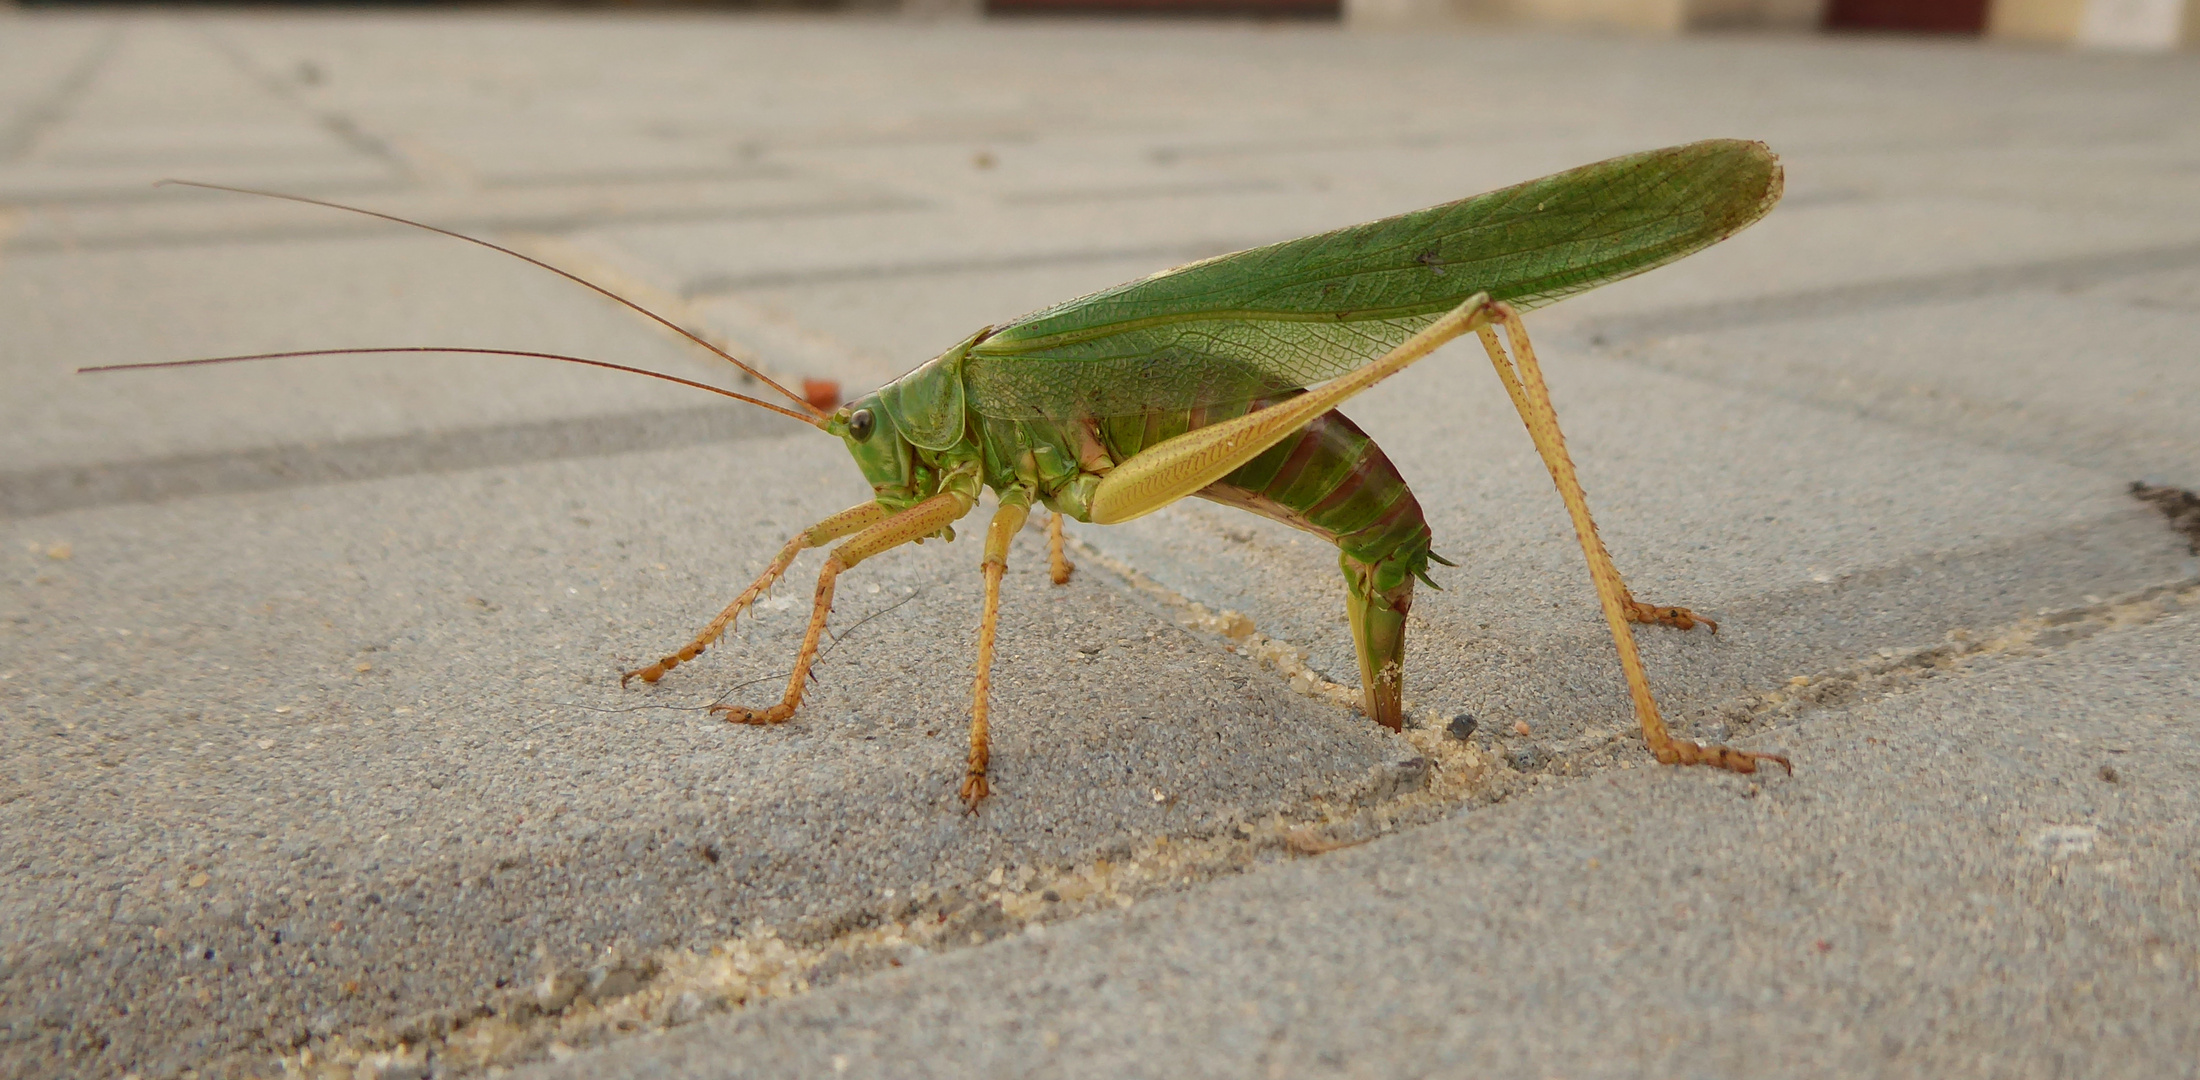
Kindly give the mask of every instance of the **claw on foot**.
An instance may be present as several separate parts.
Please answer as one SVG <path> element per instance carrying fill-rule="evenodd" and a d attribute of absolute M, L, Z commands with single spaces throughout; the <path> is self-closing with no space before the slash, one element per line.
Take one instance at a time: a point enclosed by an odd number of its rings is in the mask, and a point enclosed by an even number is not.
<path fill-rule="evenodd" d="M 1777 763 L 1790 775 L 1794 774 L 1792 764 L 1788 758 L 1778 754 L 1743 751 L 1722 745 L 1705 745 L 1686 740 L 1676 739 L 1653 754 L 1664 765 L 1703 765 L 1744 774 L 1757 772 L 1759 762 Z"/>
<path fill-rule="evenodd" d="M 985 774 L 981 771 L 973 771 L 968 773 L 960 789 L 960 797 L 970 811 L 975 812 L 979 803 L 989 796 L 990 790 Z"/>
<path fill-rule="evenodd" d="M 710 706 L 709 712 L 724 717 L 728 722 L 755 725 L 778 724 L 791 719 L 795 710 L 793 706 L 782 703 L 759 710 L 739 706 L 721 705 Z"/>
<path fill-rule="evenodd" d="M 1049 546 L 1049 573 L 1052 584 L 1062 586 L 1068 583 L 1075 568 L 1074 564 L 1068 560 L 1065 553 L 1066 541 L 1062 515 L 1057 513 L 1049 517 L 1047 527 Z"/>
<path fill-rule="evenodd" d="M 1718 623 L 1708 617 L 1697 615 L 1685 607 L 1651 605 L 1628 598 L 1626 611 L 1629 622 L 1670 626 L 1684 631 L 1689 630 L 1700 624 L 1704 626 L 1714 635 L 1718 633 Z"/>

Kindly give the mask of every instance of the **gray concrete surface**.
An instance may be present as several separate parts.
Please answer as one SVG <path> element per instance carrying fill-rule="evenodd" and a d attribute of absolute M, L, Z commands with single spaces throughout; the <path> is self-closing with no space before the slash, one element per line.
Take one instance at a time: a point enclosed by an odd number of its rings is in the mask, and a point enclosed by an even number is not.
<path fill-rule="evenodd" d="M 1641 768 L 1564 782 L 1506 804 L 1345 851 L 992 945 L 530 1074 L 545 1077 L 886 1076 L 2007 1076 L 2174 1077 L 2200 1072 L 2200 957 L 2192 933 L 2200 745 L 2188 721 L 2200 704 L 2200 643 L 2190 614 L 1891 700 L 1821 715 L 1781 737 L 1811 765 L 1792 782 L 1761 785 Z"/>
<path fill-rule="evenodd" d="M 1215 25 L 967 24 L 669 16 L 15 14 L 0 32 L 0 735 L 0 1070 L 13 1075 L 450 1075 L 560 1055 L 565 1072 L 1256 1073 L 2189 1075 L 2200 1043 L 2194 953 L 2191 546 L 2123 488 L 2140 477 L 2200 488 L 2198 62 L 1890 41 L 1739 37 L 1660 42 Z M 1790 198 L 1766 223 L 1712 252 L 1536 315 L 1541 352 L 1608 540 L 1641 594 L 1719 616 L 1723 633 L 1647 637 L 1655 684 L 1683 728 L 1797 754 L 1801 774 L 1761 781 L 1620 767 L 1643 760 L 1562 512 L 1481 358 L 1455 348 L 1350 407 L 1413 481 L 1456 568 L 1417 605 L 1407 693 L 1425 715 L 1478 715 L 1480 751 L 1380 732 L 1187 622 L 1187 603 L 1240 611 L 1317 673 L 1352 682 L 1332 554 L 1264 522 L 1199 504 L 1079 537 L 1098 554 L 1066 591 L 1045 584 L 1029 537 L 1010 573 L 995 712 L 997 798 L 973 818 L 953 804 L 977 593 L 972 541 L 866 564 L 843 588 L 836 646 L 806 713 L 784 729 L 727 729 L 699 706 L 776 693 L 808 589 L 793 584 L 729 644 L 655 689 L 620 691 L 615 672 L 684 639 L 796 528 L 864 494 L 837 447 L 789 425 L 640 381 L 514 362 L 350 360 L 90 380 L 76 365 L 327 345 L 443 343 L 570 351 L 714 377 L 717 367 L 614 308 L 496 255 L 326 211 L 146 185 L 171 175 L 330 196 L 484 232 L 634 292 L 784 372 L 872 385 L 988 322 L 1188 259 L 1415 207 L 1627 150 L 1713 135 L 1765 138 L 1787 158 Z M 773 1001 L 697 1024 L 741 997 L 683 973 L 782 939 L 795 951 Z M 1103 879 L 1175 842 L 1198 867 L 1041 905 L 1034 881 Z M 1295 864 L 1298 854 L 1401 829 L 1393 839 Z M 921 948 L 862 944 L 934 922 Z M 1037 920 L 1040 937 L 956 949 Z M 1934 682 L 1944 652 L 1978 662 Z"/>

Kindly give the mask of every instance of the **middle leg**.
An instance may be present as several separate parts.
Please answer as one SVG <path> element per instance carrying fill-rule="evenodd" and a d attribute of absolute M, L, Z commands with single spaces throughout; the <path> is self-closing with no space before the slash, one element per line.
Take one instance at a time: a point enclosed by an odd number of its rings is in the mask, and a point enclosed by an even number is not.
<path fill-rule="evenodd" d="M 1067 585 L 1076 566 L 1065 557 L 1066 539 L 1064 529 L 1065 516 L 1058 511 L 1051 511 L 1047 523 L 1050 580 L 1056 585 Z"/>
<path fill-rule="evenodd" d="M 966 775 L 959 796 L 972 811 L 988 795 L 990 670 L 993 663 L 998 622 L 1000 590 L 1010 543 L 1027 519 L 1031 498 L 1029 492 L 1005 491 L 1001 503 L 988 528 L 983 555 L 984 596 L 979 635 Z"/>

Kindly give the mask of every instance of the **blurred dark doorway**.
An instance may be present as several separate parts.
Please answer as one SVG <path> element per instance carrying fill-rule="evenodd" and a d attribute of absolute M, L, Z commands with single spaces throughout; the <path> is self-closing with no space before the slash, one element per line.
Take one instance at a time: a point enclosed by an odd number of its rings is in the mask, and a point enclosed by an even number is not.
<path fill-rule="evenodd" d="M 1977 34 L 1984 32 L 1989 0 L 1831 0 L 1826 10 L 1824 26 L 1829 29 L 1898 31 Z"/>
<path fill-rule="evenodd" d="M 1337 20 L 1341 18 L 1341 0 L 984 0 L 984 9 L 987 15 L 1115 15 L 1199 17 L 1229 16 L 1289 19 Z"/>

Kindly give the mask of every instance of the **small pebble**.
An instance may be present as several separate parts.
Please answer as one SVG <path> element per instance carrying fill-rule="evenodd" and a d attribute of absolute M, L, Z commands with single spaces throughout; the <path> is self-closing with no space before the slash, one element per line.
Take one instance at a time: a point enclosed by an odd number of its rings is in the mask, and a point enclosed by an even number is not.
<path fill-rule="evenodd" d="M 1514 733 L 1522 737 L 1527 737 L 1532 734 L 1530 726 L 1524 720 L 1516 721 L 1513 727 Z"/>
<path fill-rule="evenodd" d="M 1478 722 L 1472 714 L 1462 713 L 1452 718 L 1446 728 L 1446 732 L 1449 737 L 1462 741 L 1470 739 L 1478 728 Z"/>

